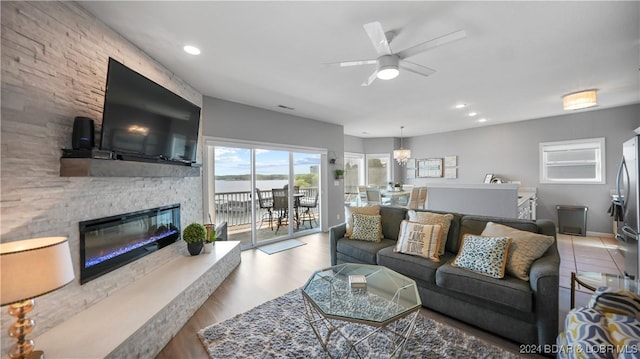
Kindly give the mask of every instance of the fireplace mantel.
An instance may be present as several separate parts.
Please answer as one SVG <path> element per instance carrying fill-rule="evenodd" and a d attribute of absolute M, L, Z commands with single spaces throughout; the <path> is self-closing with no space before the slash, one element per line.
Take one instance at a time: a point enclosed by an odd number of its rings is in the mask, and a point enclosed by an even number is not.
<path fill-rule="evenodd" d="M 142 162 L 118 160 L 95 159 L 89 158 L 60 158 L 60 176 L 65 177 L 196 177 L 200 176 L 200 167 L 192 166 L 184 166 L 171 164 Z"/>

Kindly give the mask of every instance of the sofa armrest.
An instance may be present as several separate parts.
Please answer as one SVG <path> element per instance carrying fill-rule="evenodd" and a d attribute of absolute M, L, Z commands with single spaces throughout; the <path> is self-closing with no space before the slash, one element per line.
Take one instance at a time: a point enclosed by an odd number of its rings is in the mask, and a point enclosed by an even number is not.
<path fill-rule="evenodd" d="M 338 225 L 334 226 L 329 229 L 330 237 L 330 257 L 332 266 L 337 265 L 337 241 L 345 236 L 346 232 L 346 222 Z"/>
<path fill-rule="evenodd" d="M 544 255 L 533 263 L 530 272 L 530 284 L 535 296 L 535 312 L 537 317 L 538 337 L 538 344 L 543 345 L 550 344 L 554 344 L 558 334 L 559 300 L 559 275 L 560 257 L 557 249 L 557 245 L 555 242 Z"/>

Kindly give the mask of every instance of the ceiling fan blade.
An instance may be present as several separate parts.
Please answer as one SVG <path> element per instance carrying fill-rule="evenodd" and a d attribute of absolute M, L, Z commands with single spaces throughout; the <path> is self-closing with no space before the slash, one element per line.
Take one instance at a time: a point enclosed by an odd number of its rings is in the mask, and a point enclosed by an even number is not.
<path fill-rule="evenodd" d="M 327 63 L 321 64 L 325 67 L 345 67 L 356 66 L 365 65 L 376 64 L 378 60 L 372 59 L 374 60 L 361 60 L 347 61 L 332 63 Z"/>
<path fill-rule="evenodd" d="M 372 84 L 377 78 L 377 68 L 369 77 L 366 82 L 361 83 L 361 86 L 368 86 Z"/>
<path fill-rule="evenodd" d="M 436 72 L 436 70 L 420 65 L 404 60 L 400 60 L 399 65 L 401 69 L 421 75 L 426 76 L 428 76 Z"/>
<path fill-rule="evenodd" d="M 406 49 L 399 52 L 396 54 L 402 59 L 407 58 L 415 55 L 429 50 L 439 46 L 463 39 L 466 37 L 466 31 L 460 30 L 451 33 L 425 42 Z"/>
<path fill-rule="evenodd" d="M 377 52 L 379 56 L 385 55 L 389 55 L 392 53 L 384 31 L 380 22 L 372 22 L 363 25 L 363 26 L 369 37 L 373 45 Z"/>

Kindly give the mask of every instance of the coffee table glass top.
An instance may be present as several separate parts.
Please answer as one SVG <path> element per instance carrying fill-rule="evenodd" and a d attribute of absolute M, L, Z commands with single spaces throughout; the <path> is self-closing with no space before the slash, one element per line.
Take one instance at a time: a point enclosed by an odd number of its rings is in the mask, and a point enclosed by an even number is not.
<path fill-rule="evenodd" d="M 383 266 L 347 263 L 320 270 L 314 273 L 303 288 L 303 295 L 320 311 L 327 317 L 356 322 L 362 322 L 373 325 L 384 325 L 417 310 L 422 306 L 415 281 Z M 349 283 L 349 275 L 364 275 L 366 279 L 366 289 L 352 289 Z"/>
<path fill-rule="evenodd" d="M 633 280 L 621 275 L 596 272 L 576 272 L 576 278 L 578 283 L 593 291 L 600 287 L 608 287 L 627 290 L 635 293 L 639 293 L 638 280 Z"/>

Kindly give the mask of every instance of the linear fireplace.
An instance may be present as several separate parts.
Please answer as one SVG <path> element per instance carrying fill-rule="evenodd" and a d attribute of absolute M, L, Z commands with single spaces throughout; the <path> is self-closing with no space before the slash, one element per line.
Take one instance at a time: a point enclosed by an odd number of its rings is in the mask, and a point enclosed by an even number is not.
<path fill-rule="evenodd" d="M 89 281 L 156 251 L 175 242 L 180 236 L 180 204 L 166 206 L 108 217 L 80 222 L 80 281 L 82 285 Z"/>

